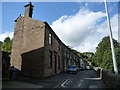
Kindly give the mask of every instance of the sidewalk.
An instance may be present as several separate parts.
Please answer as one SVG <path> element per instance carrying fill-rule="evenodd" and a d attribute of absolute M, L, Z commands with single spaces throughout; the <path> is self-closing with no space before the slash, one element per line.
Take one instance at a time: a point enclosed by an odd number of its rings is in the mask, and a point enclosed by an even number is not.
<path fill-rule="evenodd" d="M 43 86 L 34 84 L 31 82 L 26 82 L 27 79 L 32 81 L 34 80 L 29 79 L 31 78 L 23 77 L 18 77 L 17 80 L 9 80 L 9 79 L 7 76 L 6 78 L 2 78 L 2 88 L 43 88 Z"/>
<path fill-rule="evenodd" d="M 41 88 L 53 88 L 54 87 L 68 75 L 66 73 L 63 73 L 53 76 L 42 79 L 28 77 L 24 77 L 20 76 L 16 79 L 18 80 L 14 80 L 4 79 L 2 83 L 3 84 L 3 88 L 38 88 L 36 89 Z"/>
<path fill-rule="evenodd" d="M 10 81 L 4 81 L 3 80 L 2 85 L 3 83 L 2 88 L 42 88 L 42 86 L 40 86 L 33 84 L 19 81 L 12 81 L 8 80 Z"/>

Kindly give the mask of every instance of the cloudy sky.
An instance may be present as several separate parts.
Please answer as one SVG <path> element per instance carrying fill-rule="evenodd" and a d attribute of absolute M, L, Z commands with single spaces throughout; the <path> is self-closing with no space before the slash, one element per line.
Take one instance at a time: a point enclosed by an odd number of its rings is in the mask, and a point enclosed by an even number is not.
<path fill-rule="evenodd" d="M 33 16 L 33 18 L 39 20 L 43 21 L 47 21 L 54 31 L 63 42 L 68 46 L 81 52 L 95 52 L 95 49 L 98 44 L 104 36 L 108 36 L 109 34 L 108 27 L 106 19 L 106 15 L 105 11 L 104 4 L 103 2 L 61 2 L 48 2 L 50 3 L 44 2 L 34 2 L 33 5 L 35 6 Z M 2 3 L 2 31 L 0 34 L 0 41 L 3 41 L 5 37 L 10 36 L 8 37 L 13 38 L 14 26 L 14 21 L 20 14 L 24 14 L 24 5 L 28 4 L 27 3 L 27 2 L 14 2 L 9 3 L 7 2 L 5 3 L 6 2 Z M 111 23 L 112 26 L 113 36 L 117 41 L 118 39 L 118 3 L 116 2 L 109 2 L 108 5 Z"/>

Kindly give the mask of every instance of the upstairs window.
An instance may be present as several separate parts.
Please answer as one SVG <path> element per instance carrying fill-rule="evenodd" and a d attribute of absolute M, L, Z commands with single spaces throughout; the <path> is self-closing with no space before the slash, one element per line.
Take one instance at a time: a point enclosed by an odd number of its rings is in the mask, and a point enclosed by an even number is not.
<path fill-rule="evenodd" d="M 67 51 L 65 47 L 65 53 L 64 51 L 65 57 L 67 55 Z"/>
<path fill-rule="evenodd" d="M 49 33 L 49 44 L 52 45 L 52 35 L 53 34 Z"/>
<path fill-rule="evenodd" d="M 60 51 L 60 44 L 57 40 L 57 50 Z"/>
<path fill-rule="evenodd" d="M 60 52 L 61 45 L 60 47 L 60 43 L 58 43 L 58 49 Z"/>

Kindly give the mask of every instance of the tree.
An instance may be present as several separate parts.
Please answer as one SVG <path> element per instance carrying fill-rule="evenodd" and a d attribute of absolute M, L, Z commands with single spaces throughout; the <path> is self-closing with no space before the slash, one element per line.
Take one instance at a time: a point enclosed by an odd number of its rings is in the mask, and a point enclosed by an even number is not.
<path fill-rule="evenodd" d="M 2 51 L 2 41 L 0 41 L 0 51 Z"/>
<path fill-rule="evenodd" d="M 1 46 L 2 51 L 7 52 L 11 52 L 12 46 L 12 40 L 8 37 L 6 38 L 5 39 L 3 43 L 2 44 L 2 48 Z"/>
<path fill-rule="evenodd" d="M 6 38 L 5 39 L 3 43 L 2 41 L 1 51 L 2 49 L 2 68 L 3 74 L 2 72 L 3 75 L 6 74 L 4 75 L 8 74 L 9 70 L 10 62 L 10 57 L 12 46 L 12 40 L 8 37 Z"/>
<path fill-rule="evenodd" d="M 89 58 L 93 57 L 94 53 L 92 52 L 85 52 L 81 54 L 83 54 L 83 55 Z"/>
<path fill-rule="evenodd" d="M 94 56 L 90 59 L 91 63 L 92 63 L 96 66 L 98 66 L 109 70 L 113 71 L 113 65 L 112 56 L 110 42 L 108 35 L 107 37 L 104 37 L 101 42 L 100 42 L 96 48 L 96 51 Z M 113 41 L 115 49 L 116 58 L 118 66 L 118 70 L 120 71 L 120 60 L 119 62 L 120 58 L 120 47 L 118 42 L 114 39 L 113 40 Z"/>

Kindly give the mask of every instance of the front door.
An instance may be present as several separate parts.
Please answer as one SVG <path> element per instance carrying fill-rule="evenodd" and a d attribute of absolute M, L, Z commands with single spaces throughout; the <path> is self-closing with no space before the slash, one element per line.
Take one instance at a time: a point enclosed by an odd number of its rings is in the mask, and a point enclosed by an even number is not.
<path fill-rule="evenodd" d="M 55 75 L 57 72 L 57 57 L 56 52 L 54 56 L 55 58 Z"/>

